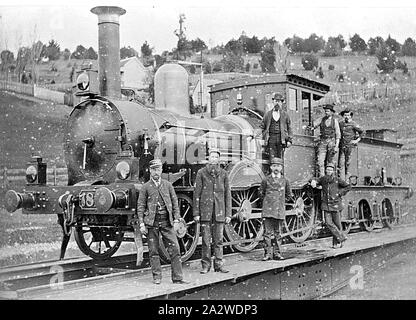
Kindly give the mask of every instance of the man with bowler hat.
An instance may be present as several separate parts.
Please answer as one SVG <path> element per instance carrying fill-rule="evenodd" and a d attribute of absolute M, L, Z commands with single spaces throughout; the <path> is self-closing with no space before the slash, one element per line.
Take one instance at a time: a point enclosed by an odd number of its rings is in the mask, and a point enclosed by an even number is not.
<path fill-rule="evenodd" d="M 291 196 L 291 190 L 289 181 L 283 175 L 283 161 L 279 158 L 273 158 L 270 162 L 271 173 L 263 179 L 260 189 L 260 194 L 263 199 L 262 216 L 265 229 L 264 237 L 266 247 L 265 249 L 266 253 L 263 259 L 265 261 L 274 259 L 277 260 L 282 260 L 284 259 L 281 253 L 281 247 L 280 236 L 285 217 L 285 198 Z"/>
<path fill-rule="evenodd" d="M 313 124 L 313 130 L 320 126 L 320 139 L 318 145 L 318 154 L 317 158 L 318 170 L 319 176 L 324 176 L 325 165 L 330 163 L 334 164 L 339 146 L 341 135 L 338 120 L 334 116 L 335 111 L 333 104 L 327 104 L 323 106 L 325 114 L 326 115 Z"/>
<path fill-rule="evenodd" d="M 277 157 L 283 159 L 284 157 L 284 149 L 290 147 L 292 143 L 293 135 L 290 118 L 287 112 L 283 108 L 284 99 L 283 95 L 279 93 L 275 93 L 272 99 L 274 104 L 274 108 L 266 113 L 263 118 L 263 121 L 260 126 L 262 130 L 263 139 L 267 146 L 269 153 L 270 159 Z"/>
<path fill-rule="evenodd" d="M 348 108 L 344 110 L 339 114 L 345 119 L 339 122 L 341 135 L 341 139 L 339 147 L 338 170 L 338 175 L 344 180 L 348 181 L 350 175 L 349 170 L 351 159 L 351 155 L 352 151 L 357 145 L 363 135 L 364 131 L 356 122 L 352 120 L 353 114 L 354 113 Z"/>
<path fill-rule="evenodd" d="M 202 260 L 201 258 L 202 267 L 201 274 L 205 274 L 210 271 L 211 265 L 211 236 L 214 249 L 214 271 L 225 273 L 230 272 L 223 267 L 223 239 L 224 223 L 228 224 L 231 220 L 231 190 L 227 171 L 221 168 L 219 164 L 220 154 L 219 149 L 213 148 L 209 150 L 209 163 L 203 168 L 198 171 L 195 182 L 193 215 L 196 222 L 201 222 L 202 248 Z"/>
<path fill-rule="evenodd" d="M 144 184 L 140 190 L 137 202 L 137 212 L 140 225 L 140 230 L 142 234 L 148 234 L 148 246 L 150 261 L 154 284 L 161 284 L 162 274 L 159 252 L 159 236 L 162 235 L 162 240 L 169 254 L 171 262 L 171 275 L 173 283 L 178 284 L 183 284 L 188 283 L 183 280 L 182 264 L 179 247 L 175 231 L 181 218 L 179 212 L 178 200 L 174 188 L 170 182 L 161 178 L 162 170 L 162 163 L 160 159 L 155 159 L 150 161 L 149 165 L 150 169 L 150 180 Z"/>
<path fill-rule="evenodd" d="M 334 173 L 335 166 L 331 163 L 326 165 L 326 175 L 319 178 L 318 180 L 312 179 L 311 184 L 312 188 L 322 188 L 321 197 L 321 210 L 323 211 L 325 222 L 333 237 L 333 246 L 335 249 L 339 243 L 341 248 L 346 238 L 342 231 L 341 216 L 340 212 L 343 210 L 342 197 L 349 192 L 351 188 L 350 184 L 339 178 Z"/>

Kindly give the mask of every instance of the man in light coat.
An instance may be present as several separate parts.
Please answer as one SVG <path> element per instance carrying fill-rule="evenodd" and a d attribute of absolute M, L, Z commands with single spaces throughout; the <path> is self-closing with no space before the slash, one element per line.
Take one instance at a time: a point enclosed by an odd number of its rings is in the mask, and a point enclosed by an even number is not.
<path fill-rule="evenodd" d="M 278 260 L 282 260 L 284 259 L 281 253 L 281 248 L 280 237 L 285 217 L 285 198 L 291 196 L 291 190 L 289 181 L 283 175 L 283 161 L 279 158 L 273 158 L 270 162 L 271 173 L 263 179 L 260 189 L 260 194 L 263 199 L 262 216 L 265 229 L 265 233 L 264 235 L 266 247 L 266 253 L 263 259 L 265 261 L 274 259 Z"/>
<path fill-rule="evenodd" d="M 211 236 L 214 246 L 214 271 L 225 273 L 230 272 L 223 267 L 223 249 L 222 244 L 223 239 L 224 223 L 228 224 L 231 220 L 231 191 L 228 174 L 219 164 L 220 152 L 217 148 L 209 150 L 209 163 L 203 168 L 198 171 L 195 183 L 193 215 L 196 222 L 201 222 L 202 245 L 202 260 L 201 258 L 202 267 L 201 274 L 205 274 L 210 271 L 211 265 Z"/>

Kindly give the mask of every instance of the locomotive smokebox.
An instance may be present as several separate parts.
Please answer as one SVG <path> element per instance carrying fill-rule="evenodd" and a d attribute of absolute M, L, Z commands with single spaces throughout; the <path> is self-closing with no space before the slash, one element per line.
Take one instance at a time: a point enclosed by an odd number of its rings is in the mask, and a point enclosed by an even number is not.
<path fill-rule="evenodd" d="M 100 91 L 101 95 L 116 98 L 121 98 L 120 56 L 120 46 L 119 23 L 119 17 L 127 12 L 125 10 L 119 7 L 109 6 L 99 6 L 92 9 L 90 11 L 98 16 L 98 47 L 99 45 L 98 53 L 99 73 Z"/>
<path fill-rule="evenodd" d="M 161 66 L 156 72 L 154 81 L 155 101 L 155 105 L 156 109 L 170 111 L 177 114 L 186 115 L 190 114 L 189 107 L 189 96 L 188 73 L 180 64 L 171 63 Z"/>

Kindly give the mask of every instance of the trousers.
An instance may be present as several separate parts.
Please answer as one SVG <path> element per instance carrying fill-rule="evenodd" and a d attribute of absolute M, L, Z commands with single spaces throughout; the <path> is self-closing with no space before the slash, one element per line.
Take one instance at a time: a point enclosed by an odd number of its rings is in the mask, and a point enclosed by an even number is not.
<path fill-rule="evenodd" d="M 176 235 L 174 231 L 173 227 L 167 225 L 167 221 L 166 223 L 158 223 L 157 226 L 149 227 L 148 230 L 148 245 L 152 274 L 154 279 L 162 279 L 162 273 L 159 252 L 159 239 L 161 234 L 163 243 L 170 257 L 171 263 L 171 274 L 172 280 L 183 280 L 182 263 L 180 253 L 179 246 Z"/>
<path fill-rule="evenodd" d="M 351 146 L 341 146 L 339 150 L 338 167 L 338 172 L 339 176 L 342 180 L 347 181 L 350 175 L 349 169 L 351 162 L 351 156 L 353 147 Z"/>
<path fill-rule="evenodd" d="M 281 141 L 281 139 L 280 134 L 276 135 L 270 135 L 270 137 L 268 143 L 268 148 L 270 160 L 273 158 L 277 157 L 278 158 L 283 159 L 284 155 L 284 150 L 285 148 Z"/>
<path fill-rule="evenodd" d="M 210 221 L 201 221 L 202 247 L 202 253 L 201 262 L 203 268 L 210 269 L 211 265 L 211 238 L 213 243 L 214 255 L 214 269 L 217 269 L 223 267 L 223 237 L 224 223 L 215 221 L 215 216 L 213 213 L 213 219 Z"/>
<path fill-rule="evenodd" d="M 283 221 L 282 219 L 268 218 L 264 218 L 263 220 L 265 231 L 264 235 L 265 247 L 266 254 L 271 256 L 277 252 L 281 254 L 281 242 L 278 238 L 281 233 L 282 233 Z"/>
<path fill-rule="evenodd" d="M 334 237 L 332 238 L 338 242 L 345 240 L 345 236 L 342 231 L 341 216 L 340 211 L 324 211 L 325 221 L 326 225 Z"/>
<path fill-rule="evenodd" d="M 324 139 L 319 142 L 318 147 L 318 154 L 317 159 L 318 169 L 319 175 L 320 177 L 325 175 L 325 166 L 330 163 L 335 164 L 335 160 L 337 155 L 337 151 L 335 147 L 335 138 L 331 138 L 327 139 Z"/>

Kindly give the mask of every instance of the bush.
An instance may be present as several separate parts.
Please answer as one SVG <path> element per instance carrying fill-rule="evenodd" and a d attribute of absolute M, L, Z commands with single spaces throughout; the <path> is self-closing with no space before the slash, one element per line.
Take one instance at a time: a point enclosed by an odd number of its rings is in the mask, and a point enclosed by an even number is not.
<path fill-rule="evenodd" d="M 334 70 L 335 68 L 335 66 L 331 64 L 328 66 L 328 70 Z"/>
<path fill-rule="evenodd" d="M 313 70 L 313 69 L 318 67 L 319 60 L 318 59 L 315 55 L 311 54 L 308 54 L 302 57 L 302 64 L 305 70 Z"/>
<path fill-rule="evenodd" d="M 408 69 L 407 64 L 406 62 L 403 63 L 402 61 L 398 60 L 396 64 L 396 69 L 402 70 L 403 74 L 407 74 L 408 73 Z"/>
<path fill-rule="evenodd" d="M 214 64 L 212 70 L 214 72 L 221 72 L 223 67 L 223 64 L 219 62 L 214 62 Z"/>

